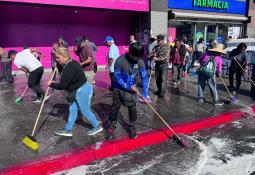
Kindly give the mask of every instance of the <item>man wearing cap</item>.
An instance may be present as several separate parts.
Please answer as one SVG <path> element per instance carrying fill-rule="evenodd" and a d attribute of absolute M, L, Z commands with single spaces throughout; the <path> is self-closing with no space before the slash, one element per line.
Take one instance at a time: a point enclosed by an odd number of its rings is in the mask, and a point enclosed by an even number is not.
<path fill-rule="evenodd" d="M 144 51 L 144 47 L 138 42 L 134 42 L 129 47 L 129 52 L 121 56 L 116 60 L 114 68 L 115 81 L 113 93 L 113 102 L 110 113 L 108 126 L 107 133 L 107 138 L 112 140 L 113 136 L 113 132 L 116 127 L 118 114 L 122 104 L 128 107 L 129 119 L 129 135 L 131 139 L 137 137 L 135 125 L 137 118 L 137 112 L 136 105 L 137 99 L 136 76 L 140 75 L 142 82 L 143 90 L 142 95 L 144 99 L 150 101 L 148 98 L 148 78 L 145 65 L 142 58 Z"/>
<path fill-rule="evenodd" d="M 224 104 L 223 103 L 219 101 L 216 84 L 216 75 L 220 75 L 222 71 L 222 55 L 226 54 L 224 50 L 223 49 L 224 46 L 221 44 L 216 44 L 214 48 L 208 49 L 206 53 L 201 56 L 199 60 L 201 67 L 198 74 L 198 101 L 199 103 L 203 103 L 204 101 L 204 92 L 206 84 L 208 84 L 213 100 L 213 104 L 216 106 L 220 106 Z M 216 67 L 216 71 L 215 69 L 213 76 L 209 76 L 205 74 L 201 71 L 206 64 L 209 64 L 208 61 L 212 61 L 209 59 L 212 59 L 213 60 Z"/>
<path fill-rule="evenodd" d="M 155 72 L 156 82 L 158 90 L 155 94 L 156 95 L 158 95 L 158 97 L 163 98 L 165 93 L 167 89 L 167 85 L 168 67 L 169 57 L 170 49 L 168 45 L 164 43 L 164 35 L 158 35 L 157 38 L 158 45 L 155 46 L 152 51 L 152 56 L 155 63 L 156 63 L 155 68 Z"/>
<path fill-rule="evenodd" d="M 107 56 L 107 63 L 108 63 L 106 67 L 107 71 L 109 69 L 110 72 L 111 86 L 110 90 L 113 91 L 114 85 L 114 66 L 116 59 L 120 56 L 119 54 L 119 50 L 117 46 L 115 45 L 114 40 L 111 36 L 107 36 L 105 39 L 105 41 L 106 45 L 110 48 L 109 49 Z"/>

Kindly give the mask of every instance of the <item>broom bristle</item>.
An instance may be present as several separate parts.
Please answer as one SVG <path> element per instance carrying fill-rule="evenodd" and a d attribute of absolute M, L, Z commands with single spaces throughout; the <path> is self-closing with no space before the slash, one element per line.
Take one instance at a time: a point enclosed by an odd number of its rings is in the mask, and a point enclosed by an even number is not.
<path fill-rule="evenodd" d="M 235 96 L 231 96 L 230 99 L 230 103 L 232 104 L 237 103 L 237 100 Z"/>
<path fill-rule="evenodd" d="M 15 101 L 16 104 L 20 104 L 22 100 L 21 96 L 20 98 L 19 96 Z"/>
<path fill-rule="evenodd" d="M 37 151 L 39 149 L 39 145 L 35 139 L 36 138 L 31 137 L 33 136 L 28 136 L 28 135 L 24 137 L 22 141 L 25 145 L 35 151 Z"/>

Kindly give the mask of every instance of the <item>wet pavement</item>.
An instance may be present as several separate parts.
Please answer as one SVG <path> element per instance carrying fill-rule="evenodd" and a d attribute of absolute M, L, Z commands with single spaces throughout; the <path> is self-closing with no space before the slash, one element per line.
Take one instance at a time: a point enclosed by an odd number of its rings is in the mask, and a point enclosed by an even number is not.
<path fill-rule="evenodd" d="M 35 160 L 43 156 L 56 154 L 74 148 L 82 147 L 96 143 L 105 140 L 105 131 L 95 136 L 87 136 L 87 132 L 91 127 L 84 118 L 80 117 L 75 125 L 72 138 L 64 138 L 53 134 L 58 129 L 62 129 L 65 125 L 68 115 L 68 106 L 65 100 L 64 93 L 60 91 L 54 90 L 51 94 L 50 100 L 45 106 L 39 124 L 39 131 L 36 137 L 40 145 L 39 151 L 35 152 L 25 147 L 21 140 L 27 134 L 31 134 L 32 128 L 39 110 L 40 104 L 33 104 L 30 97 L 34 94 L 30 91 L 26 94 L 22 104 L 18 105 L 15 104 L 15 98 L 19 96 L 26 87 L 26 79 L 24 75 L 19 75 L 15 78 L 15 82 L 13 86 L 0 84 L 0 114 L 1 118 L 0 129 L 0 155 L 0 169 L 22 162 L 30 160 Z M 182 81 L 179 88 L 173 88 L 169 82 L 168 92 L 164 99 L 159 99 L 152 93 L 156 91 L 154 80 L 150 88 L 150 95 L 156 110 L 164 117 L 169 124 L 173 124 L 187 122 L 207 117 L 216 115 L 225 111 L 234 110 L 243 108 L 247 105 L 253 104 L 253 100 L 249 96 L 249 90 L 250 86 L 248 83 L 242 84 L 243 91 L 241 91 L 242 95 L 238 95 L 240 104 L 231 105 L 227 104 L 221 107 L 215 107 L 209 102 L 212 101 L 208 88 L 207 91 L 207 102 L 200 104 L 196 103 L 197 88 L 196 77 L 189 77 L 186 81 Z M 108 77 L 105 72 L 98 72 L 96 78 L 96 94 L 92 100 L 92 108 L 99 120 L 106 121 L 109 114 L 112 101 L 111 97 L 106 89 L 107 85 L 106 80 Z M 138 111 L 137 132 L 143 132 L 157 128 L 164 127 L 156 115 L 154 115 L 150 108 L 144 104 L 138 103 Z M 127 136 L 128 116 L 126 108 L 122 108 L 119 117 L 117 128 L 114 134 L 116 138 Z M 219 85 L 219 96 L 226 100 L 228 96 L 222 85 Z M 42 84 L 46 90 L 46 83 L 51 74 L 45 72 Z"/>
<path fill-rule="evenodd" d="M 195 133 L 190 137 L 189 141 L 194 147 L 188 148 L 182 147 L 170 141 L 147 147 L 121 155 L 95 162 L 89 165 L 80 166 L 67 171 L 56 173 L 53 175 L 102 175 L 108 175 L 112 174 L 117 175 L 152 175 L 156 174 L 161 175 L 255 175 L 255 120 L 254 116 L 249 116 L 249 118 L 244 118 L 241 120 L 214 128 Z"/>

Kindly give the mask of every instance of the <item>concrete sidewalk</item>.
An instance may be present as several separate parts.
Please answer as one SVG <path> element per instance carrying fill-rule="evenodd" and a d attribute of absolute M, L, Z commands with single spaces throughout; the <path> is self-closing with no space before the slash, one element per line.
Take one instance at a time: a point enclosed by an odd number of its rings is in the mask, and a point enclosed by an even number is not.
<path fill-rule="evenodd" d="M 55 90 L 51 95 L 50 101 L 46 105 L 40 121 L 40 131 L 36 137 L 40 145 L 40 151 L 34 152 L 24 146 L 21 140 L 26 134 L 30 134 L 38 112 L 41 105 L 31 103 L 31 92 L 28 93 L 21 105 L 16 105 L 14 101 L 16 97 L 20 95 L 26 86 L 26 78 L 23 76 L 18 76 L 13 86 L 5 85 L 1 85 L 0 90 L 0 106 L 1 110 L 0 137 L 1 140 L 0 145 L 1 148 L 0 153 L 0 169 L 4 170 L 6 168 L 27 161 L 32 162 L 39 159 L 44 158 L 44 160 L 52 160 L 60 155 L 67 157 L 65 154 L 72 155 L 74 149 L 81 148 L 84 150 L 89 149 L 93 145 L 93 150 L 97 149 L 95 143 L 102 143 L 105 139 L 105 131 L 95 136 L 87 136 L 86 134 L 90 127 L 88 123 L 80 117 L 74 128 L 72 139 L 55 136 L 54 131 L 63 128 L 68 116 L 68 106 L 64 97 L 63 92 Z M 246 83 L 242 85 L 243 90 L 238 97 L 240 103 L 233 105 L 227 104 L 220 107 L 213 106 L 209 101 L 212 101 L 208 89 L 207 90 L 208 101 L 203 104 L 196 103 L 197 87 L 196 77 L 191 77 L 181 83 L 180 88 L 175 89 L 169 84 L 168 93 L 164 99 L 159 99 L 152 94 L 156 90 L 154 80 L 150 89 L 150 95 L 153 101 L 153 105 L 166 120 L 171 125 L 175 125 L 178 132 L 192 133 L 192 127 L 196 127 L 199 121 L 207 122 L 210 121 L 212 125 L 204 125 L 204 127 L 213 127 L 240 118 L 241 112 L 235 112 L 227 114 L 225 118 L 220 120 L 207 118 L 210 116 L 218 116 L 223 117 L 219 114 L 229 111 L 234 111 L 245 107 L 245 105 L 252 105 L 253 101 L 249 96 L 249 89 L 250 85 Z M 109 114 L 112 101 L 108 91 L 105 90 L 107 77 L 105 72 L 98 72 L 96 77 L 97 81 L 96 94 L 93 98 L 92 103 L 92 108 L 99 120 L 106 121 Z M 158 133 L 155 134 L 153 129 L 165 127 L 149 107 L 144 104 L 138 103 L 138 117 L 137 132 L 142 133 L 141 140 L 145 136 L 148 138 L 154 133 L 154 138 L 159 138 L 158 142 L 167 139 Z M 114 134 L 117 141 L 106 142 L 106 145 L 112 145 L 126 141 L 130 144 L 141 141 L 137 137 L 138 141 L 127 139 L 128 114 L 126 108 L 122 108 L 119 117 L 118 125 Z M 219 85 L 219 95 L 223 100 L 229 98 L 222 85 Z M 42 83 L 45 86 L 50 74 L 45 74 Z M 185 131 L 186 126 L 192 126 L 189 130 Z M 205 129 L 202 127 L 195 130 Z M 108 147 L 107 151 L 112 150 Z M 232 114 L 236 115 L 233 118 Z M 169 74 L 169 80 L 171 79 Z"/>

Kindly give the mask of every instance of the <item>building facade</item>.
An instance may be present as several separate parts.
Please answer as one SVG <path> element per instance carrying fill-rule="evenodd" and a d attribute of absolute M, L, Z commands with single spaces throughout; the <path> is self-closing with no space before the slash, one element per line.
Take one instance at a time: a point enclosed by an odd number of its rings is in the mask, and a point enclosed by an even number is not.
<path fill-rule="evenodd" d="M 225 43 L 228 39 L 228 37 L 237 38 L 242 37 L 245 33 L 245 28 L 247 20 L 247 5 L 246 0 L 180 0 L 168 0 L 169 17 L 168 24 L 168 37 L 170 42 L 173 42 L 175 38 L 180 38 L 184 35 L 188 36 L 190 45 L 194 45 L 202 36 L 205 40 L 207 44 L 210 39 L 218 40 L 218 43 Z"/>
<path fill-rule="evenodd" d="M 137 35 L 138 39 L 143 41 L 144 37 L 145 29 L 150 27 L 146 24 L 149 13 L 149 0 L 130 0 L 126 1 L 120 0 L 86 0 L 82 1 L 78 0 L 65 0 L 61 1 L 51 0 L 0 0 L 1 17 L 0 40 L 0 46 L 7 49 L 14 49 L 18 51 L 22 50 L 25 45 L 31 47 L 39 47 L 46 56 L 42 61 L 45 68 L 50 68 L 50 54 L 53 42 L 54 43 L 61 35 L 69 44 L 71 50 L 76 37 L 86 35 L 98 46 L 97 61 L 99 65 L 106 65 L 106 56 L 108 48 L 104 45 L 104 38 L 108 35 L 112 36 L 119 47 L 121 53 L 126 52 L 129 45 L 129 35 Z M 72 55 L 76 60 L 77 58 L 73 53 Z"/>
<path fill-rule="evenodd" d="M 255 0 L 249 0 L 249 10 L 248 15 L 250 18 L 250 22 L 247 26 L 247 36 L 250 38 L 255 38 Z"/>

